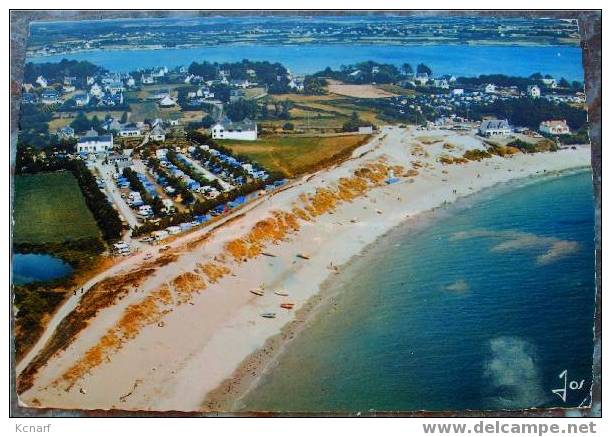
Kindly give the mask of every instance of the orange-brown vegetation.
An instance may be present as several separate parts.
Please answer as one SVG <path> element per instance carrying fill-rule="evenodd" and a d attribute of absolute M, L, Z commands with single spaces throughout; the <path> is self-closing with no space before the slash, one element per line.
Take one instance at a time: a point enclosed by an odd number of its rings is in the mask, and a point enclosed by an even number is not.
<path fill-rule="evenodd" d="M 164 314 L 171 310 L 162 308 L 174 302 L 172 296 L 167 286 L 164 286 L 153 292 L 143 300 L 127 307 L 118 323 L 106 333 L 95 346 L 91 347 L 71 368 L 66 371 L 56 383 L 65 383 L 69 389 L 80 379 L 94 368 L 106 361 L 110 361 L 110 356 L 122 347 L 125 342 L 135 337 L 146 326 L 158 322 Z"/>
<path fill-rule="evenodd" d="M 172 285 L 177 295 L 177 303 L 180 304 L 186 303 L 190 301 L 194 293 L 198 293 L 202 290 L 206 288 L 206 285 L 200 276 L 192 272 L 186 272 L 176 277 L 172 282 Z"/>
<path fill-rule="evenodd" d="M 19 394 L 32 386 L 34 378 L 40 367 L 47 363 L 52 356 L 68 347 L 76 337 L 88 324 L 91 319 L 96 316 L 99 311 L 114 304 L 118 300 L 124 297 L 130 290 L 138 287 L 156 271 L 151 268 L 139 268 L 120 275 L 108 278 L 97 283 L 82 297 L 79 305 L 61 321 L 51 338 L 39 353 L 28 365 L 20 375 L 17 382 L 17 389 Z"/>
<path fill-rule="evenodd" d="M 209 262 L 210 263 L 203 264 L 199 266 L 203 274 L 205 274 L 207 278 L 210 283 L 216 283 L 223 277 L 231 272 L 227 266 L 220 264 Z"/>

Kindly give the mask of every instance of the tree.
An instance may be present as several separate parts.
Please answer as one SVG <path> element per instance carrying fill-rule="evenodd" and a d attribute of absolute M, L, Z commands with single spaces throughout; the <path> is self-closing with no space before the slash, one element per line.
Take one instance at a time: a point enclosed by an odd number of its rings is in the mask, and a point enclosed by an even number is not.
<path fill-rule="evenodd" d="M 421 63 L 417 65 L 417 73 L 419 74 L 423 74 L 432 75 L 432 71 L 430 67 L 423 63 Z"/>
<path fill-rule="evenodd" d="M 360 119 L 357 112 L 353 110 L 350 120 L 349 120 L 343 124 L 342 130 L 346 132 L 353 132 L 358 130 L 358 128 L 364 123 Z"/>
<path fill-rule="evenodd" d="M 410 63 L 404 63 L 402 66 L 402 70 L 405 75 L 409 75 L 413 74 L 413 69 Z"/>
<path fill-rule="evenodd" d="M 91 128 L 91 122 L 82 111 L 77 114 L 77 115 L 70 125 L 76 132 L 84 132 Z"/>
<path fill-rule="evenodd" d="M 284 130 L 294 130 L 294 124 L 290 122 L 288 122 L 284 124 L 283 127 Z"/>
<path fill-rule="evenodd" d="M 203 127 L 207 129 L 211 127 L 215 122 L 215 119 L 209 114 L 208 114 L 202 118 L 202 127 Z"/>
<path fill-rule="evenodd" d="M 304 79 L 304 93 L 310 95 L 323 95 L 327 93 L 326 87 L 327 83 L 325 79 L 319 78 L 312 76 L 306 76 Z"/>
<path fill-rule="evenodd" d="M 126 123 L 128 119 L 128 115 L 127 112 L 123 112 L 122 117 L 121 115 L 120 123 L 124 124 L 125 123 Z"/>

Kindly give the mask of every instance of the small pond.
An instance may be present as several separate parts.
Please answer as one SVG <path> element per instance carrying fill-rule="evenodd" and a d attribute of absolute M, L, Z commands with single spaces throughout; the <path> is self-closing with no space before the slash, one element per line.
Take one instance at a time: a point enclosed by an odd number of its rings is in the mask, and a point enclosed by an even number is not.
<path fill-rule="evenodd" d="M 38 281 L 48 281 L 58 279 L 68 275 L 74 270 L 69 264 L 58 258 L 51 255 L 43 254 L 13 254 L 13 283 L 20 285 L 26 284 Z"/>

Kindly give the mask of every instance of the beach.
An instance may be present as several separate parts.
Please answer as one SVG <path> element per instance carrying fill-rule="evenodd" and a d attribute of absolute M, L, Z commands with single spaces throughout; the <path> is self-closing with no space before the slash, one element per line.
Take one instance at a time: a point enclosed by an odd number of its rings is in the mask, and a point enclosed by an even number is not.
<path fill-rule="evenodd" d="M 321 285 L 370 244 L 401 223 L 423 221 L 439 207 L 485 189 L 511 180 L 590 165 L 590 148 L 586 146 L 550 152 L 491 158 L 459 164 L 441 164 L 439 156 L 461 156 L 466 150 L 486 148 L 482 139 L 468 133 L 440 130 L 419 131 L 414 128 L 385 127 L 369 143 L 355 150 L 350 160 L 292 182 L 287 188 L 260 200 L 212 231 L 196 231 L 171 243 L 171 261 L 155 265 L 137 285 L 129 287 L 115 303 L 100 310 L 65 349 L 54 354 L 36 374 L 31 387 L 20 394 L 20 401 L 29 406 L 64 408 L 169 411 L 232 411 L 286 344 L 297 335 L 327 295 L 320 293 Z M 113 274 L 119 275 L 146 266 L 141 254 L 132 261 L 114 267 Z M 243 248 L 245 236 L 257 243 Z M 292 310 L 280 308 L 280 303 L 294 303 Z M 276 313 L 274 318 L 260 317 L 264 313 Z M 340 187 L 350 186 L 349 194 Z M 273 293 L 281 290 L 289 296 Z M 263 296 L 249 291 L 260 290 Z M 300 211 L 312 211 L 301 216 Z"/>

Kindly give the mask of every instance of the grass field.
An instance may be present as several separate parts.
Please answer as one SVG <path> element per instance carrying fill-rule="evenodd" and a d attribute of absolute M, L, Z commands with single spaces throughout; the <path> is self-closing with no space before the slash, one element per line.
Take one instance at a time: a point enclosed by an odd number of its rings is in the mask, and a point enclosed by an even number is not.
<path fill-rule="evenodd" d="M 44 173 L 33 175 L 20 175 L 15 177 L 14 221 L 14 240 L 16 244 L 27 243 L 31 244 L 60 243 L 70 239 L 97 237 L 99 232 L 93 216 L 86 204 L 76 180 L 70 172 L 58 172 L 54 173 Z"/>
<path fill-rule="evenodd" d="M 342 136 L 316 137 L 278 136 L 263 138 L 253 142 L 243 141 L 223 140 L 222 144 L 230 148 L 233 152 L 245 155 L 259 163 L 270 171 L 277 171 L 289 177 L 315 170 L 348 155 L 351 151 L 368 140 L 369 136 L 359 135 L 346 135 Z"/>
<path fill-rule="evenodd" d="M 160 112 L 158 106 L 155 102 L 149 101 L 144 101 L 140 103 L 130 103 L 131 114 L 130 119 L 136 121 L 141 121 L 145 119 L 154 119 L 160 117 Z"/>

